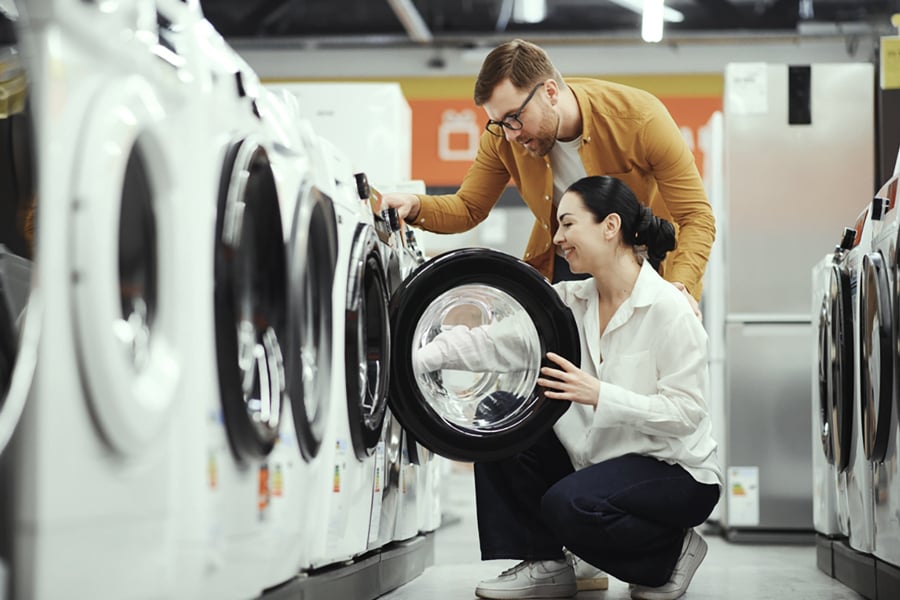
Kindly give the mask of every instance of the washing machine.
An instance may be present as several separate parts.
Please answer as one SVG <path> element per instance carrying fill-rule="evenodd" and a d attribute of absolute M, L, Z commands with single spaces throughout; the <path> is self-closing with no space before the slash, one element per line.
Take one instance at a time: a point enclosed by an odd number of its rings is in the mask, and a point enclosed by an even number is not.
<path fill-rule="evenodd" d="M 212 73 L 206 150 L 209 161 L 202 159 L 195 166 L 197 178 L 213 183 L 211 197 L 195 198 L 200 203 L 193 252 L 199 268 L 193 288 L 205 317 L 196 324 L 191 398 L 199 399 L 205 412 L 203 433 L 192 440 L 193 470 L 182 474 L 199 523 L 190 530 L 188 543 L 193 559 L 200 558 L 200 569 L 186 569 L 182 589 L 198 590 L 197 597 L 244 598 L 257 596 L 272 583 L 272 553 L 285 538 L 273 507 L 273 490 L 278 488 L 281 475 L 270 461 L 281 434 L 286 396 L 299 367 L 291 362 L 296 355 L 289 348 L 289 275 L 280 197 L 272 160 L 271 133 L 263 122 L 258 102 L 260 84 L 254 72 L 212 29 L 201 39 L 202 52 Z"/>
<path fill-rule="evenodd" d="M 812 384 L 812 422 L 813 430 L 812 440 L 813 474 L 813 521 L 816 532 L 829 538 L 840 536 L 840 531 L 837 521 L 834 461 L 829 418 L 829 405 L 833 402 L 831 398 L 832 390 L 829 386 L 830 361 L 833 356 L 831 344 L 831 325 L 828 320 L 833 314 L 830 307 L 829 286 L 829 276 L 835 261 L 835 254 L 828 254 L 812 268 L 812 311 L 815 333 L 813 337 Z"/>
<path fill-rule="evenodd" d="M 263 88 L 258 99 L 263 120 L 271 130 L 272 162 L 280 197 L 288 251 L 289 293 L 289 328 L 285 362 L 292 377 L 288 381 L 285 417 L 279 437 L 268 461 L 272 477 L 270 514 L 279 536 L 272 545 L 270 587 L 283 583 L 310 566 L 309 540 L 321 534 L 317 527 L 317 516 L 326 510 L 333 477 L 332 464 L 326 450 L 328 425 L 331 416 L 334 346 L 333 334 L 334 322 L 332 295 L 337 257 L 337 223 L 331 198 L 322 188 L 331 173 L 322 173 L 316 158 L 318 140 L 306 129 L 297 125 L 299 117 L 290 95 L 272 92 Z"/>
<path fill-rule="evenodd" d="M 860 284 L 864 259 L 871 251 L 873 228 L 870 207 L 866 206 L 858 216 L 854 228 L 856 233 L 849 248 L 838 250 L 830 286 L 833 305 L 831 345 L 836 356 L 833 363 L 831 387 L 833 399 L 830 425 L 836 473 L 836 501 L 838 525 L 842 534 L 847 536 L 850 547 L 860 552 L 872 553 L 874 536 L 873 469 L 865 454 L 860 419 L 862 396 L 859 373 L 861 364 L 860 323 Z"/>
<path fill-rule="evenodd" d="M 0 489 L 11 490 L 14 464 L 10 452 L 6 452 L 22 414 L 34 372 L 40 315 L 39 289 L 32 290 L 31 237 L 28 233 L 29 211 L 34 188 L 35 154 L 32 117 L 29 102 L 30 91 L 28 83 L 31 79 L 28 65 L 19 59 L 30 54 L 21 46 L 19 30 L 19 15 L 14 6 L 0 9 L 0 45 L 10 52 L 3 58 L 0 79 L 3 100 L 0 104 L 0 205 L 4 222 L 0 229 Z M 0 494 L 0 598 L 11 597 L 11 576 L 13 545 L 13 508 L 11 494 Z"/>
<path fill-rule="evenodd" d="M 877 294 L 875 305 L 879 311 L 876 315 L 887 320 L 887 325 L 877 322 L 878 327 L 869 327 L 879 344 L 873 346 L 870 377 L 882 385 L 884 380 L 876 379 L 878 368 L 882 369 L 881 377 L 888 372 L 895 378 L 890 389 L 877 389 L 878 393 L 864 398 L 864 409 L 869 417 L 865 433 L 866 446 L 874 466 L 874 555 L 888 563 L 900 567 L 900 452 L 898 421 L 896 367 L 898 358 L 897 345 L 898 336 L 897 325 L 900 321 L 900 266 L 898 262 L 898 235 L 900 212 L 897 208 L 899 175 L 895 174 L 875 195 L 875 201 L 883 207 L 882 227 L 873 240 L 873 251 L 880 255 L 884 272 L 880 286 L 873 285 Z M 891 337 L 885 342 L 881 336 L 889 333 Z M 887 315 L 882 314 L 883 310 L 889 310 Z M 864 327 L 869 319 L 863 319 Z"/>
<path fill-rule="evenodd" d="M 185 165 L 190 157 L 190 133 L 173 145 L 167 118 L 192 95 L 190 85 L 180 78 L 180 67 L 156 57 L 160 25 L 145 1 L 106 5 L 48 1 L 29 2 L 38 164 L 54 165 L 38 174 L 36 255 L 41 262 L 35 279 L 44 300 L 35 378 L 14 446 L 13 584 L 15 597 L 149 598 L 174 595 L 175 509 L 172 472 L 178 459 L 174 425 L 178 395 L 188 355 L 182 343 L 189 325 L 180 309 L 179 261 L 189 250 L 178 216 L 180 206 L 190 201 Z M 159 77 L 173 84 L 162 89 Z"/>
<path fill-rule="evenodd" d="M 313 568 L 348 560 L 367 552 L 376 485 L 381 494 L 381 481 L 376 479 L 380 455 L 379 448 L 385 418 L 390 345 L 387 311 L 388 283 L 379 239 L 374 226 L 374 216 L 367 200 L 363 198 L 346 157 L 333 145 L 322 139 L 320 143 L 323 158 L 334 177 L 333 201 L 338 225 L 338 264 L 333 291 L 334 312 L 345 317 L 336 319 L 333 339 L 339 340 L 333 389 L 333 409 L 331 446 L 332 472 L 332 492 L 329 498 L 324 546 L 317 551 L 312 562 Z"/>

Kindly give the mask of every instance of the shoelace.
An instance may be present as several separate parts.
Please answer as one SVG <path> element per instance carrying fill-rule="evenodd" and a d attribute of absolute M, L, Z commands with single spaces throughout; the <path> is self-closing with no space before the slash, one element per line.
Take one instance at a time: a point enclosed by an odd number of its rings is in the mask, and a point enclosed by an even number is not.
<path fill-rule="evenodd" d="M 501 577 L 515 573 L 519 571 L 528 566 L 529 561 L 521 561 L 521 562 L 505 570 L 500 573 L 499 577 Z"/>

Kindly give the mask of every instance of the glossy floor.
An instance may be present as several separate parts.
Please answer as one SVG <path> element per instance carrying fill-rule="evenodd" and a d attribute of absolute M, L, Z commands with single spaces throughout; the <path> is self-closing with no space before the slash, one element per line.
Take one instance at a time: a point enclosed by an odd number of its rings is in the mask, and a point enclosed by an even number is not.
<path fill-rule="evenodd" d="M 715 535 L 703 535 L 710 546 L 707 558 L 696 573 L 685 600 L 772 600 L 789 598 L 793 600 L 860 600 L 861 596 L 819 571 L 815 564 L 814 546 L 732 544 Z M 445 523 L 435 535 L 435 563 L 416 579 L 384 596 L 379 600 L 474 600 L 474 587 L 480 579 L 493 576 L 516 561 L 480 562 L 474 506 L 474 486 L 468 465 L 452 464 L 447 470 L 442 483 Z M 630 600 L 627 584 L 611 578 L 609 590 L 604 592 L 580 592 L 576 600 Z"/>

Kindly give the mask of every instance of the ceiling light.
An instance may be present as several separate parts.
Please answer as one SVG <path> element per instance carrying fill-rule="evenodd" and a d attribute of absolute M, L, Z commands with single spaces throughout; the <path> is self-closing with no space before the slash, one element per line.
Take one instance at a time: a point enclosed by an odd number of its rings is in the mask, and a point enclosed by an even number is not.
<path fill-rule="evenodd" d="M 663 36 L 663 24 L 664 20 L 663 13 L 665 7 L 664 0 L 644 0 L 642 22 L 642 39 L 647 42 L 654 43 L 661 41 Z"/>
<path fill-rule="evenodd" d="M 522 23 L 539 23 L 545 20 L 547 11 L 546 0 L 513 0 L 512 21 Z"/>
<path fill-rule="evenodd" d="M 639 14 L 643 14 L 644 10 L 644 0 L 609 0 L 613 3 L 638 13 Z M 672 22 L 679 23 L 684 21 L 684 15 L 680 11 L 664 6 L 663 9 L 663 20 L 667 22 Z"/>

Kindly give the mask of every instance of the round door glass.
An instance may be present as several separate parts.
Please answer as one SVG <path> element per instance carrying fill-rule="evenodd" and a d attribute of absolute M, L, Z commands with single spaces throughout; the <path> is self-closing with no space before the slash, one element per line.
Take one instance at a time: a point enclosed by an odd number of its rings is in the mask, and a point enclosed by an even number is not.
<path fill-rule="evenodd" d="M 287 316 L 286 289 L 287 283 L 286 260 L 278 200 L 273 171 L 263 148 L 246 140 L 231 148 L 226 159 L 227 176 L 223 181 L 217 227 L 219 234 L 216 250 L 216 308 L 217 346 L 220 388 L 229 437 L 238 456 L 264 456 L 270 452 L 278 435 L 284 391 L 286 386 L 283 341 Z"/>
<path fill-rule="evenodd" d="M 118 242 L 118 269 L 122 317 L 113 324 L 117 337 L 127 349 L 136 370 L 141 370 L 149 355 L 151 327 L 157 306 L 157 240 L 153 202 L 153 193 L 140 146 L 136 144 L 132 149 L 126 168 L 121 200 Z"/>
<path fill-rule="evenodd" d="M 523 306 L 506 292 L 486 285 L 473 284 L 458 287 L 443 293 L 426 309 L 414 332 L 412 354 L 416 381 L 423 396 L 438 416 L 457 428 L 474 432 L 498 431 L 515 424 L 522 415 L 530 414 L 531 405 L 536 399 L 533 393 L 542 360 L 540 338 L 532 320 Z"/>

